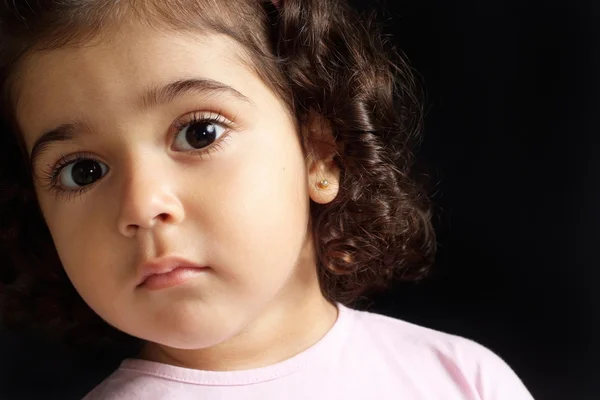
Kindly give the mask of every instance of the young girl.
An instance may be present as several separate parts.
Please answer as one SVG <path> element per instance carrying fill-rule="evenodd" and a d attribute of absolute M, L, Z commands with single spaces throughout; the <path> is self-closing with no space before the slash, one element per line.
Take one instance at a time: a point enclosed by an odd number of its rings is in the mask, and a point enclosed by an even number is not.
<path fill-rule="evenodd" d="M 29 323 L 68 338 L 121 341 L 136 337 L 142 345 L 137 357 L 124 360 L 119 369 L 87 395 L 85 399 L 453 399 L 515 400 L 532 399 L 520 380 L 500 358 L 476 343 L 397 320 L 349 308 L 367 289 L 387 283 L 392 277 L 418 278 L 432 260 L 435 242 L 425 198 L 411 178 L 411 145 L 417 137 L 421 119 L 410 68 L 391 52 L 376 31 L 357 17 L 342 0 L 168 0 L 45 0 L 2 3 L 0 55 L 4 114 L 0 148 L 0 222 L 4 280 L 13 282 L 4 289 L 4 323 Z"/>

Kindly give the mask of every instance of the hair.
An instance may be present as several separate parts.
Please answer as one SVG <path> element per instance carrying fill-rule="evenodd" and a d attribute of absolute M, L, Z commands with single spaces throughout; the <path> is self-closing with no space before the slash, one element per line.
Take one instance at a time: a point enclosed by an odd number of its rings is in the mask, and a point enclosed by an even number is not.
<path fill-rule="evenodd" d="M 285 0 L 276 6 L 269 0 L 172 0 L 124 1 L 102 0 L 22 0 L 3 2 L 0 7 L 0 167 L 0 287 L 3 324 L 13 328 L 41 329 L 57 338 L 95 343 L 104 339 L 117 344 L 128 338 L 101 320 L 81 299 L 63 269 L 34 193 L 31 166 L 14 113 L 15 104 L 18 100 L 19 70 L 29 55 L 62 47 L 82 45 L 102 38 L 128 19 L 135 18 L 158 29 L 196 32 L 200 30 L 229 36 L 243 45 L 245 62 L 282 99 L 300 126 L 313 110 L 329 121 L 339 150 L 334 158 L 341 171 L 340 192 L 332 203 L 324 205 L 311 204 L 310 212 L 314 239 L 316 244 L 320 285 L 326 298 L 349 305 L 355 302 L 371 289 L 383 287 L 393 279 L 410 280 L 423 278 L 433 260 L 436 244 L 428 198 L 415 179 L 413 148 L 418 144 L 422 125 L 422 111 L 419 86 L 406 60 L 380 32 L 373 19 L 363 18 L 343 0 Z"/>

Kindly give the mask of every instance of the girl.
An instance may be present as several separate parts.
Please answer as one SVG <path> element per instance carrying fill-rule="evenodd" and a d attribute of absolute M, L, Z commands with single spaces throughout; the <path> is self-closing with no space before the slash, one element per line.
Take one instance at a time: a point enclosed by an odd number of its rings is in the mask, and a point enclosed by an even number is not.
<path fill-rule="evenodd" d="M 46 0 L 2 3 L 1 68 L 4 113 L 0 152 L 2 244 L 6 280 L 13 280 L 4 297 L 5 323 L 33 322 L 71 338 L 116 341 L 138 338 L 141 350 L 92 391 L 85 399 L 452 399 L 519 400 L 532 398 L 510 368 L 493 353 L 470 341 L 386 317 L 348 308 L 368 289 L 396 277 L 419 277 L 432 259 L 435 243 L 425 198 L 411 179 L 411 145 L 421 122 L 411 70 L 400 58 L 390 57 L 383 40 L 341 0 L 288 0 L 275 4 L 268 0 L 121 0 Z"/>

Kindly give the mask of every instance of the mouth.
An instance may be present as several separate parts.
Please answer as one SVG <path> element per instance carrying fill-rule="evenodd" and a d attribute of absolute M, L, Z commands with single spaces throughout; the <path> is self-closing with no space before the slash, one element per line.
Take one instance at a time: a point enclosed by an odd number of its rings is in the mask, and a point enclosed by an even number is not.
<path fill-rule="evenodd" d="M 206 273 L 208 267 L 199 265 L 180 258 L 170 257 L 164 257 L 142 264 L 139 270 L 140 277 L 138 281 L 137 288 L 153 291 L 179 286 L 197 277 Z"/>

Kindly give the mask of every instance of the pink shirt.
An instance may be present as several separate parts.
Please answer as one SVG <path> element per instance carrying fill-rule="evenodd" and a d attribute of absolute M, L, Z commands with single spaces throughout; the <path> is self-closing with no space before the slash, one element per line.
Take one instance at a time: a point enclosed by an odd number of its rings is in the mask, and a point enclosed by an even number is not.
<path fill-rule="evenodd" d="M 135 359 L 124 360 L 119 369 L 86 396 L 84 400 L 120 400 L 145 399 L 209 400 L 326 399 L 363 400 L 367 399 L 442 400 L 532 400 L 531 396 L 515 373 L 497 356 L 487 349 L 467 339 L 442 333 L 399 320 L 376 314 L 357 311 L 339 305 L 339 317 L 333 328 L 317 344 L 300 354 L 277 364 L 253 370 L 220 372 L 193 370 Z"/>

